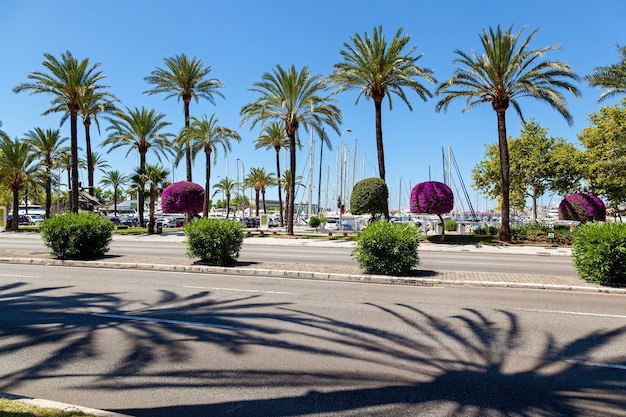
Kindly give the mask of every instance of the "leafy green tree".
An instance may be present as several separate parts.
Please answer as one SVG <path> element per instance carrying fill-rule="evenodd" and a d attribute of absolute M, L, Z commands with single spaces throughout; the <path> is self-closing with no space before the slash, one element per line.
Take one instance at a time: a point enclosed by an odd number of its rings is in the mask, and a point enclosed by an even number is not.
<path fill-rule="evenodd" d="M 203 216 L 208 218 L 209 206 L 211 167 L 211 155 L 213 155 L 213 164 L 217 163 L 217 148 L 221 147 L 225 154 L 231 151 L 231 141 L 234 140 L 240 143 L 241 137 L 235 130 L 218 125 L 219 120 L 213 113 L 208 119 L 205 115 L 200 119 L 193 117 L 190 118 L 191 123 L 189 128 L 185 129 L 179 139 L 179 143 L 185 144 L 186 149 L 191 149 L 192 161 L 199 151 L 203 151 L 205 155 L 205 186 Z"/>
<path fill-rule="evenodd" d="M 582 130 L 578 135 L 579 140 L 584 148 L 584 157 L 585 177 L 590 191 L 597 195 L 605 196 L 609 201 L 609 206 L 616 210 L 621 203 L 626 203 L 626 99 L 622 99 L 621 105 L 606 106 L 589 116 L 590 126 Z"/>
<path fill-rule="evenodd" d="M 153 150 L 160 163 L 161 156 L 173 153 L 169 139 L 174 135 L 162 131 L 171 124 L 162 119 L 166 116 L 162 113 L 158 113 L 153 109 L 140 108 L 128 109 L 124 112 L 118 109 L 115 118 L 111 119 L 111 124 L 107 129 L 110 133 L 106 140 L 102 142 L 102 146 L 109 146 L 108 152 L 124 146 L 129 147 L 127 155 L 135 148 L 139 154 L 139 165 L 138 170 L 142 172 L 146 164 L 146 155 L 149 150 Z M 140 224 L 143 224 L 144 194 L 143 184 L 137 183 L 140 190 L 138 201 L 138 212 Z M 139 175 L 139 179 L 145 178 Z"/>
<path fill-rule="evenodd" d="M 170 172 L 165 169 L 157 163 L 153 165 L 149 164 L 144 165 L 144 167 L 136 169 L 134 174 L 132 175 L 131 180 L 141 188 L 148 184 L 150 190 L 148 191 L 150 199 L 149 204 L 149 211 L 148 234 L 155 234 L 155 203 L 160 193 L 160 187 L 166 182 Z"/>
<path fill-rule="evenodd" d="M 458 57 L 453 61 L 457 66 L 452 77 L 439 85 L 436 92 L 444 97 L 436 105 L 437 111 L 446 110 L 452 102 L 458 99 L 466 99 L 466 106 L 464 110 L 490 103 L 497 116 L 497 124 L 501 171 L 502 203 L 502 227 L 500 233 L 500 240 L 511 242 L 510 221 L 510 164 L 506 125 L 506 110 L 512 106 L 523 121 L 519 98 L 529 97 L 544 101 L 556 110 L 571 124 L 573 119 L 566 106 L 566 101 L 561 91 L 568 91 L 578 97 L 581 91 L 569 81 L 580 79 L 569 66 L 561 62 L 548 60 L 542 57 L 547 53 L 558 48 L 557 44 L 538 49 L 530 49 L 529 45 L 538 30 L 534 30 L 528 37 L 522 38 L 523 29 L 516 33 L 510 28 L 505 31 L 499 25 L 495 30 L 491 28 L 480 36 L 484 52 L 480 54 L 475 52 L 468 54 L 459 50 L 454 51 Z"/>
<path fill-rule="evenodd" d="M 356 102 L 363 96 L 374 101 L 375 111 L 375 129 L 379 171 L 380 178 L 384 180 L 386 175 L 384 153 L 382 125 L 382 101 L 387 95 L 390 111 L 392 107 L 391 93 L 396 94 L 408 107 L 412 112 L 412 107 L 406 96 L 403 87 L 413 91 L 425 101 L 433 95 L 418 79 L 422 79 L 434 84 L 433 70 L 418 66 L 417 61 L 423 56 L 414 54 L 416 47 L 404 51 L 412 36 L 402 34 L 403 29 L 399 27 L 389 45 L 383 33 L 383 27 L 374 27 L 371 37 L 367 32 L 362 36 L 358 33 L 350 38 L 352 44 L 344 43 L 344 49 L 339 53 L 343 56 L 343 61 L 334 65 L 334 70 L 329 78 L 333 85 L 337 86 L 339 91 L 354 89 L 359 91 Z"/>
<path fill-rule="evenodd" d="M 255 127 L 257 123 L 265 124 L 274 121 L 282 124 L 289 140 L 290 160 L 290 172 L 296 172 L 296 155 L 297 135 L 301 124 L 306 131 L 313 130 L 322 141 L 329 140 L 323 126 L 328 125 L 339 134 L 339 126 L 343 115 L 337 105 L 337 101 L 330 96 L 322 93 L 328 89 L 328 83 L 319 75 L 311 75 L 309 67 L 304 67 L 299 72 L 293 64 L 287 71 L 278 64 L 272 73 L 265 73 L 262 77 L 262 81 L 255 83 L 251 91 L 260 95 L 254 102 L 246 105 L 241 109 L 240 113 L 243 117 L 242 124 L 251 122 L 251 129 Z M 294 210 L 294 200 L 295 194 L 291 193 L 289 197 L 287 212 L 287 235 L 293 235 Z M 290 188 L 295 188 L 295 178 L 291 178 Z"/>
<path fill-rule="evenodd" d="M 231 195 L 238 185 L 235 181 L 232 180 L 227 177 L 221 179 L 214 185 L 215 191 L 213 194 L 214 197 L 217 192 L 223 192 L 225 196 L 226 201 L 226 205 L 227 211 L 226 218 L 228 218 L 230 211 Z"/>
<path fill-rule="evenodd" d="M 161 93 L 166 93 L 166 98 L 175 97 L 183 101 L 184 119 L 184 127 L 188 128 L 190 124 L 190 103 L 193 97 L 197 103 L 200 98 L 208 100 L 211 104 L 215 104 L 214 96 L 225 98 L 219 89 L 226 87 L 219 80 L 207 78 L 211 70 L 211 66 L 204 66 L 203 62 L 195 57 L 191 60 L 184 54 L 164 59 L 166 68 L 157 68 L 151 72 L 150 76 L 145 77 L 145 81 L 155 86 L 154 88 L 145 92 L 150 95 Z M 186 158 L 186 169 L 187 181 L 192 182 L 192 149 L 188 145 L 185 150 Z"/>
<path fill-rule="evenodd" d="M 45 130 L 41 128 L 36 128 L 26 133 L 25 137 L 25 141 L 30 144 L 32 148 L 37 155 L 43 169 L 43 180 L 45 192 L 45 218 L 50 217 L 52 202 L 52 193 L 53 171 L 60 163 L 60 159 L 64 150 L 63 144 L 68 140 L 67 136 L 62 138 L 59 129 L 49 129 Z"/>
<path fill-rule="evenodd" d="M 78 213 L 79 179 L 78 171 L 79 167 L 77 122 L 82 103 L 87 92 L 91 94 L 105 90 L 107 86 L 99 84 L 105 77 L 98 69 L 99 63 L 91 65 L 88 59 L 84 59 L 80 62 L 72 56 L 71 51 L 67 51 L 61 55 L 61 60 L 48 53 L 44 54 L 45 59 L 42 65 L 49 71 L 47 72 L 34 71 L 27 77 L 32 81 L 19 84 L 12 90 L 17 93 L 24 91 L 29 91 L 33 94 L 44 93 L 54 95 L 51 103 L 52 107 L 43 113 L 45 115 L 57 112 L 69 113 L 70 120 L 71 140 L 71 210 Z"/>
<path fill-rule="evenodd" d="M 266 188 L 275 184 L 275 181 L 272 173 L 267 173 L 264 167 L 252 167 L 248 175 L 245 179 L 246 185 L 255 189 L 256 207 L 256 216 L 259 216 L 260 205 L 259 200 L 260 194 L 262 194 L 263 209 L 264 213 L 267 213 L 265 198 Z"/>
<path fill-rule="evenodd" d="M 589 82 L 590 86 L 605 90 L 601 94 L 597 101 L 602 101 L 610 97 L 621 94 L 626 94 L 626 46 L 618 46 L 617 47 L 620 60 L 618 63 L 608 66 L 604 66 L 596 67 L 593 74 L 585 76 L 585 79 Z"/>
<path fill-rule="evenodd" d="M 289 149 L 289 140 L 282 125 L 276 122 L 272 122 L 264 127 L 259 137 L 255 141 L 255 149 L 265 148 L 266 149 L 274 149 L 276 154 L 276 178 L 278 190 L 279 206 L 279 211 L 280 227 L 284 226 L 282 194 L 280 160 L 280 149 Z"/>
<path fill-rule="evenodd" d="M 100 182 L 103 185 L 112 187 L 113 189 L 114 215 L 117 216 L 117 205 L 119 188 L 129 183 L 130 178 L 117 170 L 111 170 L 109 171 L 105 171 L 103 177 Z"/>
<path fill-rule="evenodd" d="M 386 182 L 380 178 L 366 178 L 356 183 L 352 191 L 350 198 L 350 207 L 351 211 L 354 215 L 369 214 L 374 219 L 378 216 L 387 212 L 389 193 Z"/>
<path fill-rule="evenodd" d="M 28 185 L 29 179 L 34 169 L 35 154 L 32 151 L 30 143 L 16 139 L 12 140 L 5 134 L 0 136 L 0 180 L 4 184 L 11 190 L 13 199 L 12 221 L 9 226 L 9 230 L 18 231 L 19 213 L 19 192 Z"/>

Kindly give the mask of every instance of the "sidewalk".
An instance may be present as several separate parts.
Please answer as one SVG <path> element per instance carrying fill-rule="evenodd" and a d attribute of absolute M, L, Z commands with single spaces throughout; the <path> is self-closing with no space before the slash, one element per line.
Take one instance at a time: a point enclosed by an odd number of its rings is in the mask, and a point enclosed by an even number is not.
<path fill-rule="evenodd" d="M 403 285 L 451 285 L 543 289 L 626 294 L 626 288 L 613 288 L 587 282 L 575 276 L 563 276 L 453 271 L 427 271 L 416 268 L 410 276 L 398 277 L 368 274 L 356 265 L 346 266 L 259 262 L 241 263 L 226 267 L 202 265 L 189 258 L 119 256 L 87 261 L 53 259 L 45 252 L 36 252 L 32 253 L 0 249 L 0 263 L 56 265 L 83 267 L 106 267 L 110 268 L 155 270 L 233 275 L 251 275 L 326 280 L 336 280 L 369 283 Z M 475 245 L 422 243 L 419 248 L 420 252 L 436 251 L 457 252 L 470 252 L 548 256 L 571 256 L 571 249 L 533 246 Z M 353 248 L 353 242 L 342 240 L 331 240 L 324 238 L 292 238 L 266 236 L 262 237 L 246 237 L 243 245 L 292 245 L 318 247 Z M 153 241 L 184 242 L 185 237 L 182 231 L 157 235 L 114 235 L 113 240 L 140 242 Z M 20 238 L 38 238 L 38 235 L 18 234 Z"/>

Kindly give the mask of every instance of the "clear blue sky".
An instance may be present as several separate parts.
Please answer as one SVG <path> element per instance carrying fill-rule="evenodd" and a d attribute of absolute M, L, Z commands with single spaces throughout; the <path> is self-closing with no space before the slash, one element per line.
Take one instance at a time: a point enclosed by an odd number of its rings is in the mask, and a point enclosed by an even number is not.
<path fill-rule="evenodd" d="M 43 52 L 57 56 L 69 49 L 77 59 L 89 58 L 92 63 L 99 63 L 111 91 L 128 108 L 147 106 L 165 114 L 175 134 L 183 124 L 182 102 L 163 96 L 142 94 L 151 87 L 143 80 L 157 67 L 163 67 L 163 59 L 184 53 L 196 57 L 212 68 L 210 76 L 223 82 L 225 99 L 216 98 L 216 106 L 204 100 L 190 104 L 192 116 L 216 114 L 223 126 L 239 130 L 242 140 L 225 159 L 221 152 L 212 172 L 212 184 L 228 173 L 231 178 L 236 178 L 236 158 L 243 160 L 246 169 L 263 166 L 270 172 L 275 172 L 275 151 L 253 150 L 258 131 L 241 125 L 240 108 L 257 97 L 249 89 L 276 65 L 301 67 L 308 65 L 314 74 L 329 75 L 333 64 L 341 60 L 339 52 L 354 33 L 371 33 L 373 26 L 382 25 L 389 39 L 399 27 L 412 36 L 411 45 L 424 55 L 418 64 L 433 69 L 439 82 L 448 78 L 453 70 L 454 50 L 480 49 L 478 34 L 491 25 L 513 26 L 515 31 L 525 27 L 527 35 L 536 28 L 540 29 L 531 46 L 537 48 L 557 43 L 563 48 L 548 57 L 568 63 L 581 77 L 592 72 L 596 66 L 614 64 L 618 59 L 616 44 L 626 44 L 624 29 L 626 2 L 620 0 L 581 1 L 532 0 L 524 2 L 442 0 L 437 2 L 405 1 L 240 1 L 193 0 L 177 2 L 157 0 L 111 0 L 104 2 L 58 0 L 0 0 L 0 49 L 3 53 L 0 68 L 0 121 L 11 138 L 21 137 L 32 128 L 58 128 L 61 115 L 40 116 L 50 106 L 50 96 L 12 93 L 13 86 L 26 81 L 32 71 L 43 71 Z M 392 96 L 394 108 L 390 112 L 386 100 L 383 107 L 383 129 L 386 157 L 387 180 L 391 190 L 391 207 L 408 206 L 409 187 L 430 179 L 443 181 L 442 150 L 451 147 L 474 204 L 483 209 L 486 202 L 471 189 L 471 169 L 483 158 L 484 144 L 497 141 L 496 116 L 489 105 L 462 113 L 463 101 L 451 105 L 447 113 L 435 113 L 437 97 L 424 103 L 417 95 L 407 92 L 414 109 L 411 113 L 398 97 Z M 343 128 L 353 130 L 343 138 L 350 150 L 350 179 L 356 142 L 356 180 L 377 174 L 373 102 L 362 99 L 355 106 L 356 90 L 337 95 L 343 114 Z M 535 118 L 550 133 L 578 144 L 577 133 L 588 126 L 588 115 L 602 107 L 596 100 L 600 93 L 581 82 L 582 98 L 567 97 L 574 120 L 572 127 L 548 105 L 524 98 L 521 103 L 525 118 Z M 100 134 L 92 128 L 95 150 L 103 154 L 112 168 L 130 174 L 136 166 L 135 152 L 126 157 L 126 149 L 111 152 L 97 145 L 107 136 L 106 121 L 102 120 Z M 333 151 L 325 150 L 322 165 L 322 204 L 327 190 L 330 205 L 336 197 L 336 163 L 340 137 L 332 133 Z M 300 132 L 304 145 L 298 156 L 298 174 L 308 178 L 308 134 Z M 518 136 L 521 122 L 513 111 L 507 113 L 508 135 Z M 197 156 L 193 181 L 203 184 L 204 155 Z M 316 143 L 314 177 L 315 188 L 319 173 L 319 143 Z M 185 179 L 183 163 L 172 173 L 175 181 Z M 60 128 L 64 136 L 69 136 L 69 121 Z M 276 190 L 270 190 L 267 198 L 275 198 Z M 302 190 L 297 198 L 308 199 Z M 400 182 L 404 193 L 399 199 Z M 316 187 L 313 202 L 318 201 Z M 150 155 L 147 162 L 157 162 Z"/>

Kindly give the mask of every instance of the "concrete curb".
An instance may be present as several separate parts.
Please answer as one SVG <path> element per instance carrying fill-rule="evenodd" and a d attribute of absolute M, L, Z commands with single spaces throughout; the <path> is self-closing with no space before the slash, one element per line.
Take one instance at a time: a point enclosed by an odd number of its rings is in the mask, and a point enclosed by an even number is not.
<path fill-rule="evenodd" d="M 23 402 L 27 404 L 43 408 L 49 408 L 58 409 L 67 412 L 80 412 L 99 417 L 133 417 L 127 415 L 108 411 L 89 408 L 53 401 L 9 394 L 0 392 L 0 398 L 5 398 L 10 400 Z"/>

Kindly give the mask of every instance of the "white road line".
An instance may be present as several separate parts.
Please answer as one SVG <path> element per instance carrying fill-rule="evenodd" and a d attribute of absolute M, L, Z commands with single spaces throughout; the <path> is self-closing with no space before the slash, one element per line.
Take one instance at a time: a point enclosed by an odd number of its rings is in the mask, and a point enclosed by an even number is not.
<path fill-rule="evenodd" d="M 216 324 L 197 322 L 181 321 L 177 320 L 161 319 L 138 316 L 119 315 L 115 314 L 93 313 L 92 315 L 99 317 L 116 319 L 134 321 L 141 321 L 157 323 L 170 324 L 183 325 L 216 328 L 230 330 L 253 330 L 253 329 L 234 326 Z"/>
<path fill-rule="evenodd" d="M 603 314 L 599 313 L 594 313 L 574 312 L 570 311 L 550 310 L 530 309 L 520 308 L 516 309 L 517 310 L 533 312 L 547 313 L 562 314 L 570 315 L 591 316 L 597 317 L 618 318 L 622 318 L 626 319 L 626 315 Z"/>
<path fill-rule="evenodd" d="M 582 361 L 574 360 L 566 360 L 566 362 L 571 364 L 578 365 L 609 368 L 614 369 L 626 370 L 626 365 L 614 364 L 603 363 L 597 362 Z"/>
<path fill-rule="evenodd" d="M 298 293 L 286 292 L 275 291 L 253 290 L 244 289 L 230 288 L 213 287 L 193 286 L 183 286 L 183 288 L 197 289 L 216 290 L 243 292 L 259 293 L 268 294 L 274 294 L 291 295 L 295 295 Z"/>
<path fill-rule="evenodd" d="M 40 276 L 21 275 L 13 274 L 0 274 L 0 277 L 20 278 L 40 278 Z"/>

